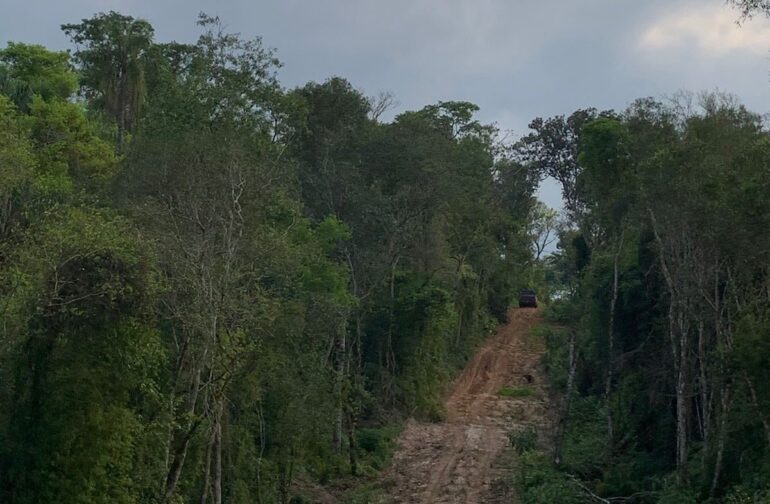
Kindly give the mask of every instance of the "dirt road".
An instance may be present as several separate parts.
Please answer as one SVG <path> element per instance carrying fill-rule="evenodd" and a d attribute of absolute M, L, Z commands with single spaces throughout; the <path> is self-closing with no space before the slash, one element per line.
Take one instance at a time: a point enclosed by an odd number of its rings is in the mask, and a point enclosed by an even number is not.
<path fill-rule="evenodd" d="M 399 439 L 397 450 L 385 478 L 385 491 L 394 503 L 422 504 L 477 503 L 516 502 L 511 483 L 514 461 L 507 434 L 535 427 L 541 437 L 550 432 L 548 398 L 539 361 L 543 351 L 542 345 L 529 335 L 531 327 L 541 319 L 536 309 L 514 309 L 509 313 L 510 321 L 499 329 L 474 356 L 454 384 L 446 404 L 447 420 L 440 423 L 421 423 L 410 419 Z"/>

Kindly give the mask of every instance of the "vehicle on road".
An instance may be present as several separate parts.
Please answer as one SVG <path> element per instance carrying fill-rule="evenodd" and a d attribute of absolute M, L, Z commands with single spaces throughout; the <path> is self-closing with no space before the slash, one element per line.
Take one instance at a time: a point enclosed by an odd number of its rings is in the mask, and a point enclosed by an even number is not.
<path fill-rule="evenodd" d="M 519 296 L 519 307 L 528 307 L 537 308 L 537 299 L 535 291 L 528 289 L 521 289 Z"/>

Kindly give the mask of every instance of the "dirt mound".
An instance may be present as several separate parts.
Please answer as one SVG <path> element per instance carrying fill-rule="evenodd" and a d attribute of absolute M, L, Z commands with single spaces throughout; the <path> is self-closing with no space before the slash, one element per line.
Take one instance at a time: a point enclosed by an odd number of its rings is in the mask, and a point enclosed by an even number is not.
<path fill-rule="evenodd" d="M 513 497 L 510 482 L 512 468 L 511 451 L 503 449 L 509 445 L 508 433 L 533 427 L 545 435 L 551 430 L 548 398 L 543 373 L 538 364 L 543 351 L 542 345 L 529 336 L 531 327 L 541 319 L 537 309 L 514 309 L 509 312 L 509 322 L 501 327 L 475 355 L 455 382 L 446 403 L 447 421 L 431 424 L 409 420 L 402 434 L 390 468 L 386 473 L 383 486 L 392 501 L 398 503 L 423 503 L 427 504 L 512 502 Z"/>

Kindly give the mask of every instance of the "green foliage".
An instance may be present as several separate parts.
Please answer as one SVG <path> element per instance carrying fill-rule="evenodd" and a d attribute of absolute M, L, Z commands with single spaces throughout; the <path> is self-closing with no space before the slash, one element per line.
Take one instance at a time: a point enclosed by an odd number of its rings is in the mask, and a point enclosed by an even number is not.
<path fill-rule="evenodd" d="M 131 131 L 137 124 L 142 112 L 146 96 L 145 73 L 147 54 L 151 46 L 154 30 L 147 21 L 133 18 L 111 11 L 107 13 L 100 13 L 89 19 L 84 19 L 78 24 L 62 24 L 62 29 L 77 46 L 77 50 L 72 54 L 80 74 L 81 89 L 86 98 L 97 108 L 103 111 L 117 123 L 117 133 L 116 142 L 118 151 L 123 149 L 124 131 Z"/>
<path fill-rule="evenodd" d="M 444 418 L 443 403 L 443 393 L 450 374 L 450 368 L 448 360 L 448 349 L 453 328 L 456 323 L 448 292 L 438 288 L 425 288 L 413 291 L 414 285 L 401 289 L 397 307 L 397 319 L 399 323 L 401 337 L 405 339 L 401 352 L 406 354 L 403 371 L 399 383 L 404 395 L 407 411 L 426 417 L 433 421 L 438 421 Z"/>
<path fill-rule="evenodd" d="M 374 472 L 383 469 L 386 465 L 395 447 L 395 441 L 401 429 L 397 426 L 386 426 L 379 428 L 361 428 L 356 431 L 356 442 L 360 454 L 362 454 L 361 464 L 367 464 Z"/>
<path fill-rule="evenodd" d="M 726 495 L 724 500 L 725 504 L 767 504 L 770 500 L 770 489 L 753 491 L 742 486 L 737 486 Z"/>
<path fill-rule="evenodd" d="M 516 289 L 532 282 L 529 225 L 536 179 L 502 150 L 495 127 L 476 120 L 477 105 L 466 102 L 440 102 L 382 123 L 380 106 L 339 76 L 287 92 L 275 77 L 279 62 L 261 42 L 226 32 L 220 19 L 200 14 L 201 35 L 195 43 L 155 43 L 153 28 L 145 21 L 109 11 L 61 28 L 77 46 L 70 55 L 14 42 L 0 53 L 0 362 L 0 501 L 17 502 L 300 502 L 321 484 L 345 486 L 344 502 L 385 501 L 371 480 L 388 462 L 399 429 L 392 426 L 408 415 L 440 421 L 446 385 L 497 322 L 505 319 Z"/>
<path fill-rule="evenodd" d="M 517 398 L 524 397 L 528 397 L 534 395 L 534 389 L 527 387 L 515 387 L 505 386 L 498 391 L 498 395 L 505 397 Z"/>
<path fill-rule="evenodd" d="M 697 493 L 691 489 L 677 486 L 674 484 L 667 484 L 660 493 L 657 500 L 658 504 L 695 504 L 699 501 L 697 497 Z"/>
<path fill-rule="evenodd" d="M 384 497 L 382 490 L 375 484 L 365 484 L 348 491 L 342 497 L 339 504 L 384 504 L 390 502 L 385 495 Z"/>
<path fill-rule="evenodd" d="M 0 95 L 0 237 L 8 234 L 11 227 L 18 218 L 18 210 L 23 192 L 31 181 L 35 164 L 35 159 L 28 131 L 24 126 L 19 117 L 15 108 L 8 99 Z"/>
<path fill-rule="evenodd" d="M 537 444 L 538 438 L 537 431 L 531 427 L 520 429 L 508 433 L 508 439 L 510 444 L 516 451 L 520 455 L 537 449 Z"/>
<path fill-rule="evenodd" d="M 524 504 L 534 504 L 548 502 L 556 502 L 569 504 L 583 503 L 587 501 L 582 491 L 575 481 L 570 479 L 567 475 L 553 468 L 549 461 L 541 454 L 535 451 L 527 451 L 522 454 L 519 460 L 519 468 L 516 482 L 520 492 L 520 501 Z"/>
<path fill-rule="evenodd" d="M 606 425 L 603 421 L 599 404 L 597 400 L 590 398 L 576 401 L 570 412 L 570 424 L 564 439 L 563 452 L 563 465 L 569 472 L 585 477 L 590 477 L 601 473 L 602 467 L 601 453 L 605 450 L 604 445 L 606 438 Z"/>
<path fill-rule="evenodd" d="M 441 421 L 445 386 L 497 321 L 504 321 L 519 287 L 536 287 L 559 329 L 543 329 L 548 376 L 565 395 L 558 470 L 534 450 L 537 437 L 531 430 L 513 433 L 510 440 L 521 456 L 521 502 L 585 502 L 589 492 L 664 502 L 758 502 L 767 501 L 770 337 L 767 297 L 770 266 L 770 143 L 764 123 L 729 96 L 704 95 L 695 114 L 687 101 L 670 106 L 651 99 L 636 100 L 623 114 L 589 109 L 531 123 L 532 132 L 509 150 L 497 139 L 497 129 L 476 119 L 477 105 L 463 101 L 438 102 L 382 122 L 382 108 L 340 76 L 285 91 L 275 76 L 280 63 L 261 42 L 226 32 L 218 18 L 200 14 L 197 42 L 157 44 L 150 23 L 111 11 L 62 28 L 77 46 L 72 55 L 12 42 L 0 54 L 0 498 L 9 502 L 287 502 L 307 493 L 297 483 L 330 485 L 349 477 L 348 503 L 383 499 L 367 478 L 386 466 L 397 431 L 389 425 L 408 414 Z M 537 182 L 547 175 L 561 182 L 570 226 L 533 199 Z M 499 395 L 525 398 L 534 388 L 504 386 Z M 543 251 L 556 232 L 561 250 L 544 258 Z M 748 14 L 762 8 L 761 2 L 736 2 Z"/>
<path fill-rule="evenodd" d="M 546 351 L 543 359 L 543 363 L 548 374 L 549 380 L 558 390 L 564 390 L 567 384 L 569 369 L 569 356 L 568 341 L 569 335 L 567 330 L 554 329 L 546 326 L 544 338 Z M 559 312 L 564 303 L 555 303 L 546 313 L 547 318 L 555 318 L 564 316 Z"/>
<path fill-rule="evenodd" d="M 699 97 L 700 112 L 683 114 L 686 97 L 673 107 L 648 99 L 638 100 L 623 114 L 607 113 L 583 122 L 578 135 L 559 127 L 564 119 L 542 123 L 530 146 L 542 145 L 544 134 L 557 135 L 560 145 L 578 144 L 577 165 L 571 159 L 553 170 L 572 170 L 575 205 L 573 218 L 576 229 L 561 233 L 560 251 L 548 265 L 550 277 L 562 283 L 561 296 L 546 315 L 569 329 L 547 336 L 546 366 L 554 386 L 564 390 L 568 383 L 570 334 L 575 337 L 576 369 L 560 445 L 564 469 L 588 482 L 599 496 L 637 495 L 653 502 L 723 502 L 733 489 L 747 488 L 751 499 L 765 491 L 757 476 L 763 469 L 767 455 L 767 402 L 768 364 L 766 299 L 768 242 L 755 226 L 764 219 L 767 197 L 760 197 L 758 174 L 767 174 L 770 163 L 763 127 L 757 118 L 729 96 L 707 94 Z M 539 163 L 552 158 L 548 150 L 537 153 Z"/>
<path fill-rule="evenodd" d="M 46 102 L 35 97 L 30 106 L 31 135 L 37 147 L 36 152 L 40 172 L 54 176 L 67 176 L 93 190 L 102 186 L 116 173 L 117 161 L 112 146 L 98 136 L 93 125 L 88 122 L 80 105 L 62 101 Z"/>
<path fill-rule="evenodd" d="M 113 502 L 135 502 L 145 475 L 152 477 L 152 467 L 137 468 L 144 446 L 143 440 L 153 432 L 153 423 L 142 423 L 144 409 L 157 406 L 159 369 L 165 357 L 157 333 L 148 322 L 148 309 L 156 288 L 141 248 L 127 223 L 105 214 L 72 209 L 32 230 L 25 248 L 28 252 L 16 262 L 21 287 L 5 312 L 10 315 L 5 337 L 18 360 L 12 364 L 14 404 L 8 418 L 6 451 L 2 452 L 12 502 L 99 502 L 107 495 Z"/>
<path fill-rule="evenodd" d="M 4 94 L 8 94 L 13 97 L 16 104 L 22 111 L 27 111 L 33 96 L 38 94 L 44 101 L 66 100 L 77 90 L 77 77 L 71 66 L 68 53 L 50 51 L 40 45 L 31 45 L 20 43 L 9 42 L 6 48 L 0 51 L 0 62 L 5 64 L 4 71 L 5 75 L 0 78 L 0 88 L 4 89 Z M 10 89 L 11 84 L 17 86 L 15 90 Z"/>

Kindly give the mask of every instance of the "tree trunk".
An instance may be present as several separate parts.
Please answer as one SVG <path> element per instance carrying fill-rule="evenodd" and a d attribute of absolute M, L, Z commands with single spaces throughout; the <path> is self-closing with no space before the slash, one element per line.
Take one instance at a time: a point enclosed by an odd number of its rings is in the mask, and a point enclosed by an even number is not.
<path fill-rule="evenodd" d="M 355 422 L 354 415 L 350 414 L 348 417 L 348 429 L 347 431 L 348 439 L 349 461 L 351 473 L 352 476 L 357 476 L 358 472 L 357 467 L 356 442 L 355 441 Z"/>
<path fill-rule="evenodd" d="M 343 323 L 339 329 L 336 360 L 335 393 L 336 406 L 335 421 L 333 436 L 333 446 L 336 453 L 342 453 L 343 428 L 345 400 L 344 395 L 344 382 L 346 375 L 347 346 L 346 335 L 346 328 Z"/>
<path fill-rule="evenodd" d="M 124 135 L 126 127 L 126 104 L 127 100 L 126 96 L 127 92 L 126 74 L 126 70 L 122 69 L 123 77 L 118 81 L 120 82 L 119 99 L 118 107 L 119 109 L 117 121 L 116 142 L 116 150 L 117 154 L 122 154 L 124 145 Z"/>
<path fill-rule="evenodd" d="M 731 388 L 728 386 L 722 390 L 721 399 L 721 407 L 719 423 L 719 428 L 716 459 L 711 487 L 710 496 L 713 498 L 716 492 L 718 485 L 722 467 L 727 431 L 727 418 L 731 400 Z"/>
<path fill-rule="evenodd" d="M 395 354 L 393 348 L 393 335 L 395 327 L 395 273 L 400 257 L 396 257 L 391 263 L 390 280 L 390 290 L 388 327 L 386 341 L 385 355 L 387 376 L 388 381 L 385 393 L 386 400 L 396 401 L 392 391 L 392 382 L 396 372 Z"/>
<path fill-rule="evenodd" d="M 574 380 L 576 371 L 577 363 L 576 334 L 570 331 L 569 352 L 569 369 L 566 390 L 561 402 L 556 437 L 554 445 L 554 464 L 559 465 L 561 461 L 561 447 L 568 417 L 571 399 L 574 387 Z"/>
<path fill-rule="evenodd" d="M 678 315 L 679 335 L 680 340 L 679 349 L 676 391 L 677 433 L 677 458 L 678 476 L 680 484 L 685 484 L 688 479 L 686 471 L 686 466 L 688 455 L 688 406 L 687 402 L 688 392 L 688 366 L 687 366 L 689 350 L 688 339 L 688 331 L 684 318 L 684 314 L 680 312 Z"/>
<path fill-rule="evenodd" d="M 614 355 L 614 329 L 615 313 L 618 296 L 619 286 L 619 258 L 623 247 L 625 230 L 623 230 L 613 258 L 613 288 L 609 311 L 608 332 L 608 359 L 605 382 L 605 389 L 604 394 L 607 419 L 607 434 L 608 438 L 607 449 L 608 458 L 612 454 L 614 441 L 614 432 L 612 410 L 610 403 L 610 399 L 613 379 Z"/>
<path fill-rule="evenodd" d="M 700 424 L 701 430 L 701 434 L 704 444 L 704 449 L 702 452 L 702 468 L 705 474 L 709 451 L 707 448 L 711 439 L 710 424 L 711 411 L 708 390 L 707 363 L 705 346 L 705 333 L 703 321 L 699 321 L 698 328 L 698 353 L 700 397 L 701 407 L 701 419 Z"/>
<path fill-rule="evenodd" d="M 164 487 L 164 493 L 162 502 L 168 502 L 173 495 L 181 475 L 190 441 L 197 427 L 197 422 L 192 428 L 185 432 L 182 438 L 178 441 L 178 445 L 174 452 L 174 456 L 173 461 L 167 475 Z"/>
<path fill-rule="evenodd" d="M 223 399 L 219 399 L 220 403 L 218 406 L 217 418 L 215 428 L 214 464 L 214 473 L 213 490 L 214 504 L 222 504 L 222 419 Z"/>
<path fill-rule="evenodd" d="M 192 422 L 188 429 L 179 435 L 175 436 L 175 448 L 173 451 L 173 457 L 165 479 L 162 502 L 166 502 L 170 500 L 174 493 L 180 477 L 185 461 L 187 452 L 191 439 L 200 423 L 200 419 Z M 186 411 L 190 418 L 194 416 L 200 389 L 201 374 L 202 370 L 198 369 L 195 375 L 191 388 Z"/>
<path fill-rule="evenodd" d="M 753 383 L 744 371 L 744 379 L 746 382 L 752 398 L 752 402 L 760 417 L 765 431 L 767 446 L 768 449 L 770 449 L 770 418 L 762 414 L 762 413 L 758 399 L 756 390 Z"/>
<path fill-rule="evenodd" d="M 209 437 L 204 465 L 204 478 L 203 487 L 201 495 L 201 504 L 206 504 L 211 488 L 211 466 L 213 449 L 215 442 L 215 431 L 212 426 Z"/>
<path fill-rule="evenodd" d="M 686 326 L 684 322 L 684 311 L 666 256 L 666 248 L 658 231 L 657 217 L 649 206 L 647 209 L 656 244 L 658 248 L 658 258 L 669 295 L 668 324 L 668 330 L 672 353 L 677 375 L 676 384 L 676 462 L 678 474 L 678 483 L 683 484 L 687 481 L 686 467 L 688 448 L 687 413 L 687 359 L 689 351 L 687 341 Z"/>

